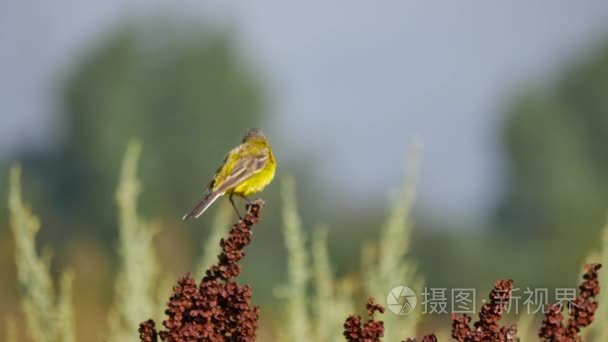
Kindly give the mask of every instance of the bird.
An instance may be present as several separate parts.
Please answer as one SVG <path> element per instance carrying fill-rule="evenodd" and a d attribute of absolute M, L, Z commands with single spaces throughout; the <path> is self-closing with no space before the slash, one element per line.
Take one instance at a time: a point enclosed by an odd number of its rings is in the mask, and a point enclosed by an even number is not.
<path fill-rule="evenodd" d="M 242 219 L 232 196 L 238 196 L 250 203 L 249 196 L 262 191 L 274 178 L 277 165 L 273 151 L 265 135 L 257 128 L 250 128 L 246 132 L 240 145 L 230 151 L 226 156 L 222 164 L 217 170 L 213 178 L 207 187 L 203 196 L 191 210 L 183 216 L 182 220 L 197 219 L 220 197 L 228 193 L 230 202 L 238 217 Z"/>

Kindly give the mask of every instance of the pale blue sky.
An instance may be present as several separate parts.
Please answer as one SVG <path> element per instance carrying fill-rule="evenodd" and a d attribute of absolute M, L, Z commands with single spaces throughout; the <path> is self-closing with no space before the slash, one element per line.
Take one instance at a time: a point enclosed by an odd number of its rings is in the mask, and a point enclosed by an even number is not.
<path fill-rule="evenodd" d="M 90 2 L 63 0 L 48 2 L 25 0 L 4 0 L 0 6 L 0 156 L 9 156 L 18 148 L 48 148 L 49 127 L 53 128 L 53 83 L 82 49 L 93 44 L 97 36 L 124 15 L 162 9 L 196 15 L 204 13 L 234 28 L 244 48 L 267 78 L 273 93 L 275 121 L 267 127 L 279 153 L 290 150 L 289 157 L 300 154 L 317 156 L 328 193 L 347 192 L 356 204 L 366 198 L 385 200 L 388 189 L 401 182 L 407 144 L 417 135 L 424 143 L 419 205 L 440 213 L 468 218 L 482 214 L 493 205 L 501 185 L 501 158 L 496 135 L 502 107 L 521 86 L 540 81 L 563 63 L 576 58 L 578 50 L 590 46 L 608 31 L 608 1 L 500 1 L 325 1 L 311 0 L 303 2 L 269 1 L 121 1 L 113 0 Z"/>

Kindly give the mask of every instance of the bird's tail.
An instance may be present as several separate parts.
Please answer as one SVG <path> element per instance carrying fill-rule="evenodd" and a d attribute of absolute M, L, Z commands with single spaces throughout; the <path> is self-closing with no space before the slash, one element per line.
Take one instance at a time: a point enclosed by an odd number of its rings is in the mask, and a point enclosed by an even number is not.
<path fill-rule="evenodd" d="M 184 215 L 182 219 L 186 220 L 200 217 L 222 194 L 223 196 L 223 192 L 216 192 L 210 191 L 195 205 L 191 211 Z"/>

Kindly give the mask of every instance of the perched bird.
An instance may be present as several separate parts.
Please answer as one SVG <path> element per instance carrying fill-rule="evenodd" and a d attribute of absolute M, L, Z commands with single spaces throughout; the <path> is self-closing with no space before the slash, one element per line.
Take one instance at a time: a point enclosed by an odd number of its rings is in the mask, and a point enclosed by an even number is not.
<path fill-rule="evenodd" d="M 229 200 L 240 219 L 241 217 L 232 197 L 236 195 L 249 201 L 248 196 L 261 191 L 271 182 L 274 177 L 276 168 L 276 161 L 271 148 L 265 135 L 258 128 L 252 128 L 247 130 L 241 144 L 229 152 L 225 158 L 222 166 L 217 170 L 204 195 L 191 211 L 183 216 L 183 220 L 200 217 L 221 195 L 229 194 Z"/>

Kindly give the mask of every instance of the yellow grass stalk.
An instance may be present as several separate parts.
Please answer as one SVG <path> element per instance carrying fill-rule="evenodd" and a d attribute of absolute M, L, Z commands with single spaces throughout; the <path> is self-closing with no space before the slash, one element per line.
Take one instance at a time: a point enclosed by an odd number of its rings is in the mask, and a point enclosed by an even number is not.
<path fill-rule="evenodd" d="M 60 297 L 57 302 L 55 290 L 50 271 L 50 254 L 40 257 L 36 251 L 35 238 L 40 228 L 40 221 L 23 202 L 22 198 L 20 177 L 21 171 L 19 166 L 13 166 L 10 171 L 9 207 L 11 228 L 15 242 L 15 257 L 19 284 L 22 292 L 21 303 L 25 316 L 27 331 L 32 339 L 37 342 L 74 342 L 74 320 L 72 302 L 71 278 L 70 273 L 65 273 L 63 278 L 71 280 L 63 280 L 61 286 Z"/>
<path fill-rule="evenodd" d="M 524 312 L 520 312 L 519 317 L 516 324 L 517 328 L 517 336 L 520 342 L 527 342 L 538 341 L 538 330 L 533 330 L 534 326 L 535 315 Z"/>
<path fill-rule="evenodd" d="M 64 271 L 60 281 L 60 288 L 58 302 L 57 324 L 59 325 L 59 334 L 58 341 L 67 342 L 76 342 L 75 333 L 75 317 L 72 293 L 72 287 L 74 276 L 73 272 L 69 271 Z"/>
<path fill-rule="evenodd" d="M 295 184 L 293 178 L 287 177 L 282 180 L 281 186 L 283 203 L 283 228 L 285 245 L 287 250 L 288 276 L 288 281 L 287 285 L 284 289 L 287 303 L 287 322 L 288 340 L 292 342 L 305 342 L 310 341 L 310 325 L 306 307 L 307 297 L 307 285 L 309 278 L 309 273 L 308 256 L 306 250 L 306 239 L 302 227 L 301 220 L 297 211 L 295 192 Z"/>
<path fill-rule="evenodd" d="M 112 342 L 133 341 L 138 340 L 137 328 L 143 317 L 156 317 L 156 310 L 159 306 L 156 302 L 156 288 L 159 278 L 159 266 L 157 256 L 154 249 L 153 240 L 159 230 L 158 227 L 142 220 L 137 213 L 137 199 L 141 191 L 141 187 L 137 175 L 137 165 L 141 150 L 141 144 L 132 141 L 128 146 L 123 162 L 116 196 L 119 212 L 119 234 L 118 251 L 120 258 L 120 269 L 115 284 L 115 296 L 109 316 L 110 334 L 107 340 Z"/>
<path fill-rule="evenodd" d="M 16 323 L 12 317 L 10 317 L 6 319 L 6 334 L 5 341 L 8 342 L 17 342 L 17 330 Z"/>
<path fill-rule="evenodd" d="M 411 288 L 418 294 L 422 293 L 423 282 L 416 272 L 416 264 L 407 258 L 409 250 L 410 238 L 413 225 L 411 215 L 411 211 L 415 196 L 415 185 L 421 148 L 419 144 L 414 144 L 409 153 L 407 173 L 403 188 L 392 202 L 392 207 L 388 215 L 386 223 L 382 227 L 379 240 L 375 248 L 367 247 L 363 254 L 370 256 L 376 255 L 376 263 L 370 265 L 369 260 L 365 260 L 365 265 L 366 291 L 380 303 L 386 303 L 387 296 L 392 287 L 400 285 L 405 285 Z M 384 340 L 389 341 L 398 340 L 407 336 L 416 336 L 416 330 L 420 317 L 420 310 L 415 310 L 407 315 L 401 316 L 388 311 L 383 318 L 385 326 L 385 336 Z"/>
<path fill-rule="evenodd" d="M 312 245 L 312 254 L 315 295 L 313 302 L 313 322 L 316 335 L 315 341 L 339 341 L 343 340 L 343 324 L 344 320 L 353 310 L 353 303 L 354 287 L 351 279 L 344 279 L 336 281 L 332 270 L 327 243 L 327 227 L 321 225 L 316 228 L 313 234 Z"/>

